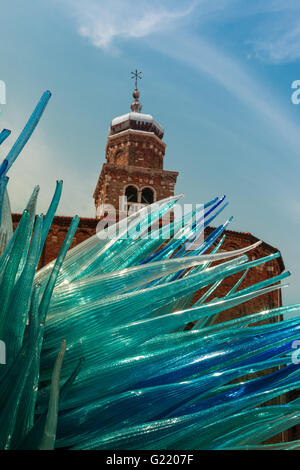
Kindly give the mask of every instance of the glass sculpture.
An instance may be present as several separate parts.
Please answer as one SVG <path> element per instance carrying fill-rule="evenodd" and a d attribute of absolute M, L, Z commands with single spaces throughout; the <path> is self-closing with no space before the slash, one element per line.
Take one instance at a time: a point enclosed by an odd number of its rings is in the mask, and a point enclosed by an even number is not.
<path fill-rule="evenodd" d="M 243 289 L 238 288 L 246 271 L 281 255 L 276 253 L 261 259 L 249 260 L 246 253 L 258 244 L 230 252 L 220 251 L 230 219 L 213 230 L 211 234 L 191 249 L 186 244 L 199 240 L 204 229 L 224 208 L 224 197 L 216 198 L 205 205 L 202 217 L 195 211 L 160 227 L 158 221 L 173 208 L 179 197 L 173 197 L 152 205 L 127 219 L 118 223 L 118 236 L 102 239 L 96 234 L 74 248 L 69 249 L 80 219 L 74 217 L 57 259 L 38 271 L 39 259 L 61 195 L 62 181 L 58 182 L 47 214 L 36 215 L 36 204 L 39 188 L 35 188 L 14 233 L 7 189 L 7 173 L 33 132 L 50 98 L 50 92 L 45 92 L 25 127 L 0 167 L 0 339 L 7 363 L 0 365 L 0 448 L 5 449 L 222 449 L 298 448 L 299 441 L 263 446 L 262 442 L 300 422 L 299 399 L 283 405 L 259 406 L 267 401 L 300 387 L 300 367 L 292 361 L 293 341 L 300 337 L 300 317 L 257 325 L 262 320 L 299 311 L 300 304 L 266 310 L 220 323 L 214 323 L 219 313 L 261 295 L 282 288 L 280 282 L 288 276 L 288 272 Z M 223 297 L 207 301 L 223 280 L 234 273 L 241 273 L 240 281 Z M 147 238 L 138 234 L 148 232 L 150 220 L 157 223 L 155 235 Z M 194 294 L 204 286 L 208 290 L 193 304 Z M 8 130 L 0 132 L 0 144 L 10 135 Z M 194 327 L 186 332 L 185 325 L 194 321 Z M 170 228 L 172 235 L 166 242 L 165 234 Z M 265 371 L 260 378 L 254 374 Z"/>

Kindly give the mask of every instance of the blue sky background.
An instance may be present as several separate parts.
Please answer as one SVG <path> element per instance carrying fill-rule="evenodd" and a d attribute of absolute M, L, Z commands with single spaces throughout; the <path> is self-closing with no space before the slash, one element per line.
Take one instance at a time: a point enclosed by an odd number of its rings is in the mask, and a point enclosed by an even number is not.
<path fill-rule="evenodd" d="M 1 150 L 3 157 L 44 90 L 51 89 L 53 96 L 35 134 L 10 173 L 9 191 L 13 210 L 19 212 L 23 209 L 34 185 L 41 184 L 39 210 L 45 212 L 57 179 L 64 179 L 64 191 L 58 214 L 94 217 L 94 208 L 92 196 L 103 161 L 108 128 L 111 118 L 129 111 L 133 86 L 129 71 L 139 68 L 144 73 L 140 86 L 143 111 L 152 114 L 165 128 L 166 155 L 165 169 L 180 171 L 176 193 L 185 193 L 185 202 L 203 203 L 217 195 L 226 194 L 230 203 L 219 222 L 234 214 L 231 229 L 250 232 L 281 250 L 286 266 L 292 273 L 290 287 L 284 296 L 286 302 L 299 301 L 300 295 L 300 196 L 299 192 L 300 162 L 300 107 L 291 103 L 291 83 L 300 78 L 300 5 L 298 1 L 280 0 L 138 0 L 12 0 L 1 6 L 0 51 L 0 78 L 7 84 L 7 104 L 1 108 L 1 126 L 13 129 L 13 135 Z"/>

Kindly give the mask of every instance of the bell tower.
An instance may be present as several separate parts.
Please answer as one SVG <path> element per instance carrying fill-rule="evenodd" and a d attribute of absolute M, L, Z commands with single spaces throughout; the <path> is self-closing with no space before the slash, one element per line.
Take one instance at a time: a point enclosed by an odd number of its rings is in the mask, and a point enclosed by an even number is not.
<path fill-rule="evenodd" d="M 136 70 L 133 74 L 135 81 L 135 88 L 133 92 L 134 100 L 131 105 L 129 113 L 116 117 L 111 121 L 106 148 L 106 161 L 103 166 L 93 195 L 96 209 L 96 218 L 100 218 L 105 214 L 107 204 L 113 205 L 117 212 L 119 218 L 140 207 L 173 195 L 178 173 L 164 170 L 164 161 L 166 145 L 163 141 L 164 129 L 151 115 L 142 113 L 142 105 L 139 100 L 140 93 L 137 87 L 137 79 L 141 77 L 141 73 Z"/>

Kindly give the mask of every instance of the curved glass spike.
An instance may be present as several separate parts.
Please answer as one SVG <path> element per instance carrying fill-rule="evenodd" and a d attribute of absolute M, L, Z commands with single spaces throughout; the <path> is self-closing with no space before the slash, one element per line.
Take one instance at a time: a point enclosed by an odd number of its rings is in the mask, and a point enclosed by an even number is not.
<path fill-rule="evenodd" d="M 3 178 L 6 174 L 8 167 L 8 163 L 7 159 L 4 159 L 0 166 L 0 178 Z"/>
<path fill-rule="evenodd" d="M 206 273 L 201 272 L 189 277 L 189 279 L 181 279 L 172 283 L 168 283 L 150 288 L 105 298 L 95 302 L 78 307 L 78 314 L 84 315 L 84 311 L 89 313 L 85 315 L 84 327 L 88 327 L 88 321 L 97 322 L 101 322 L 106 317 L 110 316 L 110 327 L 116 321 L 121 320 L 121 316 L 125 318 L 127 309 L 131 309 L 131 320 L 137 320 L 145 315 L 149 317 L 156 309 L 165 304 L 167 299 L 175 299 L 175 296 L 179 297 L 192 290 L 200 288 L 202 284 L 207 282 L 207 278 Z M 64 313 L 53 311 L 47 320 L 49 329 L 52 324 L 63 324 L 71 319 L 75 320 L 74 309 L 67 310 L 63 309 Z M 237 270 L 241 269 L 246 257 L 242 257 L 226 262 L 228 275 Z M 220 276 L 221 266 L 210 267 L 211 279 Z M 145 310 L 146 301 L 149 306 L 148 314 Z M 116 318 L 113 313 L 116 311 L 120 312 Z"/>
<path fill-rule="evenodd" d="M 188 238 L 188 239 L 183 245 L 180 249 L 178 253 L 185 252 L 186 250 L 186 244 L 189 243 L 196 243 L 197 241 L 200 237 L 204 230 L 209 224 L 211 222 L 227 207 L 228 203 L 225 203 L 210 219 L 206 220 L 208 214 L 212 212 L 212 210 L 208 211 L 203 217 L 199 219 L 194 227 L 193 226 L 194 231 Z M 220 201 L 215 207 L 214 209 L 217 208 L 222 201 Z"/>
<path fill-rule="evenodd" d="M 114 263 L 115 250 L 121 254 L 122 247 L 126 246 L 134 251 L 132 242 L 138 234 L 134 234 L 134 230 L 137 225 L 141 223 L 140 218 L 142 216 L 144 225 L 148 227 L 149 223 L 148 212 L 142 209 L 137 217 L 136 213 L 129 217 L 127 222 L 121 221 L 116 224 L 116 228 L 111 230 L 117 235 L 110 239 L 100 239 L 97 234 L 71 250 L 66 257 L 62 270 L 58 277 L 58 284 L 65 282 L 69 282 L 80 277 L 87 276 L 91 273 L 93 269 L 97 269 L 97 274 L 108 272 L 115 269 Z M 159 219 L 165 212 L 169 211 L 178 200 L 180 196 L 176 196 L 160 201 L 159 205 L 153 206 L 150 212 L 153 221 Z M 53 267 L 53 262 L 40 271 L 36 277 L 36 282 L 40 282 L 46 277 Z M 143 246 L 147 247 L 147 243 L 151 243 L 152 239 L 149 242 L 145 241 L 144 245 L 140 245 L 140 251 L 143 252 Z M 123 237 L 129 233 L 132 239 L 123 239 Z"/>
<path fill-rule="evenodd" d="M 185 225 L 189 224 L 191 219 L 195 217 L 199 209 L 195 209 L 182 217 L 182 219 L 176 220 L 176 219 L 169 225 L 165 226 L 160 229 L 153 232 L 153 238 L 157 237 L 159 233 L 163 240 L 168 240 L 161 249 L 156 251 L 150 256 L 143 260 L 142 264 L 146 263 L 160 260 L 161 259 L 165 259 L 173 253 L 180 245 L 183 241 L 184 234 L 189 230 Z M 164 235 L 167 234 L 167 237 Z M 172 236 L 169 235 L 172 234 Z"/>
<path fill-rule="evenodd" d="M 226 296 L 229 297 L 230 295 L 235 293 L 240 285 L 241 285 L 247 275 L 249 271 L 249 269 L 247 269 L 242 275 L 239 280 L 235 283 L 231 290 L 230 290 Z"/>
<path fill-rule="evenodd" d="M 37 322 L 32 310 L 27 333 L 21 348 L 18 353 L 16 359 L 10 366 L 6 365 L 5 368 L 5 372 L 2 378 L 0 388 L 0 404 L 1 408 L 0 421 L 1 425 L 0 430 L 0 449 L 9 449 L 14 438 L 14 430 L 17 422 L 18 412 L 25 386 L 27 382 L 29 372 L 34 356 L 32 353 L 36 345 L 38 339 Z"/>
<path fill-rule="evenodd" d="M 218 252 L 222 245 L 226 237 L 226 235 L 223 235 L 217 243 L 215 247 L 211 250 L 211 254 L 212 253 Z M 211 266 L 211 264 L 210 262 L 202 266 L 198 269 L 199 268 L 196 268 L 192 271 L 198 270 L 202 270 L 206 269 Z"/>
<path fill-rule="evenodd" d="M 0 215 L 1 219 L 0 226 L 0 257 L 4 253 L 9 243 L 13 236 L 13 228 L 11 212 L 10 203 L 6 187 L 7 182 L 7 178 L 4 178 L 4 182 L 1 188 L 1 179 L 0 184 L 0 192 L 1 190 L 0 198 L 3 198 L 0 202 L 1 206 Z M 0 265 L 1 267 L 1 260 Z"/>
<path fill-rule="evenodd" d="M 58 416 L 59 400 L 59 382 L 61 369 L 66 348 L 66 340 L 62 338 L 60 350 L 54 367 L 51 383 L 48 412 L 46 417 L 45 426 L 43 433 L 41 437 L 41 441 L 37 448 L 40 450 L 53 450 L 55 445 L 56 433 Z"/>
<path fill-rule="evenodd" d="M 0 167 L 0 176 L 5 175 L 12 165 L 26 144 L 32 134 L 38 123 L 44 111 L 51 96 L 50 90 L 43 93 L 41 98 L 33 112 L 24 128 L 13 146 L 5 159 L 2 163 Z"/>
<path fill-rule="evenodd" d="M 203 295 L 198 301 L 196 301 L 194 305 L 200 305 L 204 303 L 207 299 L 219 286 L 223 281 L 223 279 L 219 279 L 221 280 L 215 282 Z M 194 325 L 194 329 L 202 328 L 209 325 L 213 323 L 216 318 L 216 316 L 219 314 L 215 314 L 215 315 L 198 320 L 196 324 Z"/>
<path fill-rule="evenodd" d="M 186 214 L 184 214 L 182 218 L 177 218 L 170 224 L 165 225 L 157 230 L 153 230 L 153 238 L 161 238 L 165 242 L 164 247 L 154 252 L 150 256 L 143 260 L 141 264 L 160 259 L 166 259 L 162 256 L 167 250 L 170 244 L 174 246 L 175 234 L 177 240 L 181 240 L 183 236 L 187 229 L 187 224 L 190 224 L 191 219 L 196 217 L 197 212 L 201 211 L 201 208 L 196 207 L 195 209 Z"/>
<path fill-rule="evenodd" d="M 244 320 L 243 322 L 239 322 L 235 327 L 235 320 L 226 321 L 226 327 L 221 323 L 199 330 L 193 330 L 177 332 L 171 335 L 165 334 L 154 336 L 143 345 L 143 353 L 152 353 L 158 351 L 162 351 L 166 349 L 175 349 L 179 346 L 186 347 L 201 341 L 201 345 L 220 342 L 226 340 L 228 334 L 233 337 L 237 337 L 251 335 L 257 331 L 252 326 L 251 330 L 244 328 L 240 328 L 240 326 L 266 318 L 264 317 L 257 319 L 255 318 L 245 320 L 245 317 L 241 317 L 236 320 Z M 281 353 L 291 349 L 291 344 L 287 344 L 281 349 L 276 347 L 269 350 L 270 356 L 281 354 Z M 273 316 L 279 315 L 283 312 L 283 308 L 271 310 Z M 295 305 L 294 308 L 290 307 L 291 312 L 299 310 L 299 306 Z M 265 360 L 265 352 L 262 357 L 259 356 L 257 360 Z M 267 318 L 272 317 L 270 312 Z M 252 314 L 247 316 L 252 317 Z M 217 328 L 221 326 L 223 328 Z M 257 314 L 253 315 L 255 317 Z"/>
<path fill-rule="evenodd" d="M 174 276 L 164 276 L 163 278 L 159 279 L 151 284 L 152 286 L 155 285 L 160 284 L 164 282 L 175 280 L 179 278 L 180 277 L 184 277 L 193 273 L 194 274 L 197 272 L 201 271 L 208 268 L 211 264 L 211 261 L 209 261 L 205 263 L 193 268 L 186 270 L 182 273 L 182 271 L 180 271 Z M 193 295 L 189 295 L 186 299 L 181 301 L 180 304 L 180 308 L 183 308 L 185 305 L 188 306 L 193 297 Z M 224 240 L 224 236 L 218 243 L 214 249 L 212 250 L 210 254 L 212 254 L 217 253 L 222 244 Z M 170 258 L 173 259 L 175 258 Z"/>
<path fill-rule="evenodd" d="M 278 443 L 276 444 L 266 444 L 246 445 L 242 445 L 235 447 L 231 446 L 226 448 L 226 450 L 279 450 L 299 450 L 300 448 L 300 440 L 294 440 L 296 441 Z"/>
<path fill-rule="evenodd" d="M 140 422 L 147 422 L 168 417 L 172 411 L 176 412 L 182 403 L 192 400 L 200 396 L 202 392 L 208 388 L 210 383 L 214 387 L 223 382 L 244 373 L 257 371 L 261 369 L 283 364 L 283 360 L 276 360 L 265 363 L 253 368 L 245 368 L 244 372 L 238 370 L 226 371 L 222 378 L 212 374 L 210 377 L 202 377 L 183 382 L 172 384 L 162 387 L 152 387 L 144 389 L 138 389 L 131 392 L 126 392 L 102 399 L 88 404 L 83 408 L 72 409 L 65 412 L 59 424 L 58 435 L 58 447 L 80 444 L 80 437 L 74 433 L 74 429 L 80 424 L 82 432 L 87 437 L 93 437 L 92 434 L 96 432 L 101 433 L 118 429 L 119 425 L 120 419 L 131 425 L 137 424 Z M 146 406 L 151 399 L 152 407 Z"/>
<path fill-rule="evenodd" d="M 200 224 L 199 228 L 198 225 L 194 230 L 190 230 L 190 234 L 186 234 L 185 238 L 182 243 L 182 240 L 180 246 L 180 247 L 176 252 L 174 256 L 178 257 L 180 256 L 184 256 L 186 252 L 188 255 L 197 253 L 197 249 L 192 249 L 191 246 L 197 246 L 197 241 L 202 239 L 204 232 L 204 226 Z M 187 244 L 190 248 L 188 249 L 186 248 Z"/>
<path fill-rule="evenodd" d="M 118 433 L 114 432 L 95 436 L 85 441 L 78 446 L 74 446 L 74 449 L 80 448 L 83 449 L 155 449 L 159 448 L 166 449 L 195 449 L 204 448 L 201 444 L 201 436 L 206 437 L 206 428 L 210 423 L 209 415 L 214 413 L 214 421 L 218 421 L 219 431 L 222 422 L 223 414 L 218 414 L 220 410 L 214 407 L 214 409 L 181 417 L 154 421 L 130 427 L 126 427 L 119 429 Z M 279 393 L 290 390 L 290 387 L 278 387 L 273 393 L 274 396 Z M 299 381 L 294 384 L 299 385 Z"/>
<path fill-rule="evenodd" d="M 200 254 L 203 253 L 212 246 L 212 245 L 218 238 L 227 228 L 233 219 L 233 217 L 230 217 L 223 225 L 216 229 L 210 234 L 199 248 L 194 251 L 198 253 Z"/>
<path fill-rule="evenodd" d="M 32 194 L 26 206 L 26 212 L 27 210 L 30 216 L 28 229 L 27 233 L 27 237 L 26 244 L 24 248 L 23 252 L 19 265 L 18 269 L 17 278 L 18 278 L 23 270 L 24 266 L 25 265 L 31 240 L 33 230 L 35 221 L 36 211 L 37 198 L 39 193 L 39 186 L 36 186 L 34 189 Z"/>
<path fill-rule="evenodd" d="M 271 309 L 264 310 L 260 312 L 253 314 L 248 315 L 231 320 L 225 321 L 221 323 L 211 326 L 204 331 L 214 333 L 218 331 L 229 329 L 233 326 L 241 326 L 250 325 L 251 323 L 255 323 L 263 320 L 268 319 L 274 316 L 279 316 L 285 313 L 296 313 L 298 310 L 300 313 L 300 304 L 293 305 Z"/>
<path fill-rule="evenodd" d="M 20 227 L 16 235 L 12 249 L 12 253 L 8 260 L 4 270 L 1 278 L 0 289 L 0 303 L 1 307 L 0 330 L 0 334 L 3 339 L 4 336 L 5 322 L 9 322 L 7 315 L 7 309 L 11 298 L 15 283 L 15 280 L 22 255 L 26 242 L 27 234 L 29 223 L 29 213 L 25 210 L 20 222 Z"/>
<path fill-rule="evenodd" d="M 7 177 L 4 177 L 0 178 L 0 228 L 2 224 L 2 210 L 4 201 L 4 197 L 9 178 Z"/>
<path fill-rule="evenodd" d="M 217 212 L 210 217 L 210 218 L 204 221 L 204 226 L 205 228 L 210 225 L 211 222 L 230 204 L 227 201 L 224 205 L 219 208 Z"/>
<path fill-rule="evenodd" d="M 35 408 L 39 382 L 39 353 L 37 345 L 36 343 L 30 352 L 33 358 L 24 387 L 18 409 L 13 437 L 11 443 L 11 449 L 20 449 L 23 441 L 28 432 L 30 431 L 34 423 L 35 413 Z M 33 291 L 29 313 L 29 323 L 31 328 L 35 331 L 35 335 L 39 335 L 38 314 L 38 309 L 39 293 L 38 289 L 34 289 Z"/>
<path fill-rule="evenodd" d="M 0 145 L 8 138 L 11 133 L 11 131 L 7 129 L 3 129 L 0 133 Z"/>
<path fill-rule="evenodd" d="M 225 297 L 232 298 L 233 298 L 243 293 L 248 293 L 259 289 L 269 285 L 272 284 L 279 282 L 286 278 L 290 276 L 290 272 L 286 271 L 279 275 L 273 277 L 252 285 L 246 288 L 239 290 L 236 294 L 235 292 L 227 294 L 227 296 Z"/>
<path fill-rule="evenodd" d="M 17 278 L 21 274 L 26 260 L 30 243 L 35 217 L 35 213 L 36 201 L 39 190 L 39 186 L 36 186 L 26 206 L 25 211 L 29 213 L 30 217 L 30 221 L 27 236 L 27 240 L 20 263 L 19 264 Z M 20 222 L 10 238 L 0 259 L 0 271 L 7 261 L 11 253 L 12 248 L 15 238 L 18 234 Z M 8 214 L 11 213 L 9 205 Z M 9 204 L 9 199 L 7 203 Z"/>
<path fill-rule="evenodd" d="M 110 392 L 118 390 L 137 388 L 133 380 L 139 377 L 135 374 L 139 373 L 142 378 L 147 363 L 155 358 L 150 357 L 146 359 L 138 358 L 141 363 L 141 368 L 140 368 L 136 358 L 131 365 L 132 369 L 128 368 L 130 365 L 128 360 L 123 364 L 123 368 L 121 368 L 121 362 L 117 362 L 111 366 L 109 375 L 103 373 L 97 380 L 97 369 L 93 369 L 79 377 L 79 381 L 75 385 L 75 389 L 68 401 L 69 405 L 68 406 L 72 408 L 82 402 L 82 397 L 84 396 L 86 400 L 91 400 L 94 396 L 94 400 L 99 395 L 100 389 L 103 395 L 107 395 L 108 390 L 103 390 L 101 383 L 105 380 L 110 382 L 105 382 L 106 385 L 110 384 Z M 111 380 L 115 377 L 115 383 L 112 388 Z M 84 384 L 88 378 L 90 384 Z M 148 363 L 147 370 L 150 370 Z M 106 371 L 104 367 L 102 371 Z M 125 383 L 121 382 L 125 379 Z M 98 369 L 100 372 L 101 368 Z M 97 388 L 98 390 L 98 395 L 97 394 Z"/>
<path fill-rule="evenodd" d="M 77 311 L 81 314 L 88 309 L 90 313 L 85 319 L 85 327 L 88 327 L 88 322 L 89 318 L 94 323 L 98 321 L 102 325 L 102 318 L 104 319 L 114 311 L 118 310 L 118 315 L 119 321 L 125 315 L 127 308 L 131 308 L 131 314 L 136 314 L 135 319 L 141 318 L 145 313 L 144 308 L 146 304 L 146 299 L 149 299 L 149 312 L 154 311 L 166 302 L 166 299 L 171 297 L 175 299 L 175 294 L 178 298 L 194 288 L 198 289 L 209 281 L 213 281 L 241 271 L 248 267 L 260 264 L 263 260 L 256 260 L 243 264 L 245 258 L 241 257 L 231 262 L 224 263 L 223 266 L 218 265 L 209 269 L 210 273 L 201 272 L 171 283 L 140 291 L 130 293 L 123 296 L 108 298 L 107 302 L 105 301 L 98 301 L 88 305 L 79 307 Z M 71 315 L 70 320 L 75 318 L 72 308 L 69 315 L 66 309 L 63 313 L 54 315 L 54 311 L 48 321 L 48 325 L 53 324 L 65 324 L 67 320 L 68 316 Z M 104 313 L 99 317 L 95 316 L 100 309 Z M 110 322 L 111 327 L 115 320 L 112 316 Z M 273 260 L 276 254 L 270 256 Z M 141 305 L 138 299 L 143 299 Z M 225 265 L 228 266 L 226 270 Z"/>
<path fill-rule="evenodd" d="M 191 255 L 201 254 L 208 250 L 219 237 L 226 229 L 229 224 L 232 220 L 232 217 L 222 225 L 217 228 L 196 248 L 186 251 L 184 246 L 175 253 L 175 257 L 182 256 L 187 252 L 187 256 L 193 256 Z M 190 239 L 189 243 L 197 244 L 197 240 L 199 240 L 203 233 L 203 226 L 194 238 Z"/>
<path fill-rule="evenodd" d="M 177 415 L 178 416 L 188 414 L 193 410 L 193 413 L 210 409 L 213 407 L 218 407 L 221 403 L 223 406 L 223 412 L 226 413 L 225 409 L 227 408 L 231 400 L 235 400 L 235 410 L 237 411 L 242 409 L 255 397 L 260 397 L 257 404 L 260 404 L 267 401 L 263 394 L 272 389 L 272 385 L 276 380 L 277 378 L 286 377 L 296 370 L 294 365 L 288 365 L 287 367 L 278 370 L 266 376 L 261 377 L 243 385 L 235 387 L 227 392 L 212 397 L 197 403 L 191 405 L 181 410 Z M 277 388 L 287 386 L 285 385 L 281 385 Z M 298 370 L 298 382 L 299 380 L 299 368 Z"/>
<path fill-rule="evenodd" d="M 269 371 L 276 367 L 289 364 L 289 358 L 275 358 L 256 363 L 252 363 L 243 367 L 236 367 L 231 369 L 229 368 L 215 372 L 208 373 L 202 377 L 190 380 L 193 382 L 199 382 L 203 385 L 198 390 L 198 394 L 194 396 L 190 403 L 190 407 L 194 406 L 194 404 L 210 397 L 216 397 L 224 384 L 229 383 L 235 380 L 235 383 L 230 385 L 231 389 L 237 386 L 236 379 L 245 377 L 246 375 L 257 374 L 260 370 Z M 160 419 L 178 416 L 181 416 L 187 404 L 187 400 L 182 400 L 179 406 L 171 407 L 165 412 L 163 416 L 157 416 L 156 419 Z M 256 379 L 248 379 L 250 381 Z"/>
<path fill-rule="evenodd" d="M 159 259 L 165 259 L 172 256 L 177 257 L 184 255 L 184 250 L 179 248 L 184 243 L 188 240 L 188 236 L 191 231 L 191 229 L 188 233 L 186 228 L 182 228 L 183 231 L 180 237 L 176 237 L 176 239 L 171 239 L 169 243 L 167 243 L 163 250 L 159 253 Z M 214 231 L 203 243 L 201 247 L 203 246 L 203 249 L 191 250 L 187 253 L 190 255 L 195 255 L 200 254 L 207 250 L 225 229 L 229 222 L 227 222 Z M 203 232 L 202 228 L 198 233 L 198 238 Z"/>
<path fill-rule="evenodd" d="M 162 371 L 156 372 L 151 378 L 138 383 L 138 387 L 143 387 L 157 385 L 161 385 L 179 380 L 183 380 L 196 374 L 203 374 L 205 370 L 215 371 L 219 371 L 226 367 L 241 367 L 274 357 L 291 348 L 291 341 L 299 335 L 299 331 L 290 332 L 288 338 L 282 338 L 280 331 L 274 334 L 272 332 L 266 333 L 259 343 L 257 342 L 256 331 L 251 328 L 245 335 L 243 334 L 241 340 L 235 344 L 223 344 L 226 339 L 226 334 L 218 337 L 215 345 L 212 340 L 200 341 L 203 346 L 203 350 L 199 349 L 200 345 L 197 341 L 190 343 L 190 348 L 188 344 L 183 345 L 177 344 L 175 350 L 180 351 L 182 357 L 177 360 L 176 367 L 170 362 L 164 363 L 164 367 Z M 162 362 L 163 355 L 171 351 L 168 347 L 164 346 L 159 360 Z M 229 331 L 234 336 L 239 336 L 236 330 Z M 151 349 L 149 354 L 151 358 Z"/>
<path fill-rule="evenodd" d="M 223 280 L 222 279 L 213 284 L 208 295 L 204 294 L 199 300 L 192 304 L 194 296 L 193 295 L 188 295 L 183 301 L 179 303 L 177 308 L 187 308 L 193 304 L 195 306 L 200 305 L 205 302 L 205 301 L 210 294 L 221 284 Z M 190 270 L 184 273 L 183 276 L 184 277 L 190 274 L 194 274 L 197 272 L 202 271 L 207 268 L 213 263 L 209 262 L 204 265 L 197 267 L 193 268 Z M 212 254 L 218 252 L 224 241 L 225 237 L 224 235 L 217 244 L 215 248 L 211 251 Z"/>
<path fill-rule="evenodd" d="M 56 281 L 64 260 L 67 252 L 70 246 L 78 226 L 79 222 L 79 217 L 75 216 L 72 221 L 58 256 L 56 260 L 52 271 L 43 294 L 39 308 L 39 312 L 40 320 L 44 322 L 47 314 L 51 298 Z"/>
<path fill-rule="evenodd" d="M 225 195 L 221 199 L 217 198 L 212 202 L 213 206 L 212 208 L 199 218 L 192 224 L 190 222 L 190 214 L 193 221 L 196 217 L 198 212 L 202 212 L 202 208 L 197 208 L 189 213 L 186 217 L 185 214 L 182 219 L 182 224 L 179 225 L 180 231 L 176 233 L 176 237 L 171 238 L 164 248 L 155 253 L 143 262 L 148 262 L 154 259 L 164 259 L 168 256 L 173 252 L 184 243 L 188 241 L 198 229 L 198 228 L 202 229 L 199 233 L 199 235 L 203 232 L 203 220 L 222 203 L 225 198 Z M 225 206 L 218 211 L 219 214 L 223 210 Z M 183 249 L 183 248 L 177 252 L 178 256 Z M 204 209 L 208 206 L 204 205 Z M 210 220 L 213 220 L 213 216 Z"/>
<path fill-rule="evenodd" d="M 163 274 L 174 272 L 181 268 L 190 268 L 199 264 L 205 263 L 205 256 L 203 256 L 167 260 L 155 262 L 140 266 L 136 266 L 112 273 L 102 274 L 88 278 L 80 279 L 71 283 L 58 286 L 55 291 L 55 294 L 51 302 L 51 309 L 58 309 L 60 304 L 65 308 L 68 303 L 74 303 L 74 299 L 77 299 L 78 305 L 84 303 L 92 301 L 105 295 L 112 295 L 116 293 L 120 294 L 135 288 L 136 289 L 145 284 L 145 282 L 158 278 Z"/>
<path fill-rule="evenodd" d="M 42 236 L 41 243 L 40 256 L 47 237 L 48 233 L 53 221 L 54 216 L 56 211 L 61 197 L 62 189 L 63 182 L 61 180 L 56 182 L 56 187 L 51 203 L 47 212 L 44 218 Z"/>
<path fill-rule="evenodd" d="M 227 197 L 224 195 L 220 198 L 219 198 L 217 202 L 215 203 L 217 204 L 213 204 L 213 208 L 212 206 L 204 215 L 204 218 L 208 218 L 206 217 L 211 214 L 216 208 L 220 206 L 225 199 Z M 198 221 L 197 222 L 198 224 Z"/>
<path fill-rule="evenodd" d="M 224 435 L 218 436 L 216 429 L 216 425 L 212 425 L 206 428 L 207 433 L 205 439 L 201 443 L 208 449 L 227 449 L 235 447 L 229 441 L 231 435 L 233 440 L 235 435 L 240 435 L 241 443 L 244 436 L 246 442 L 248 442 L 247 435 L 255 442 L 259 442 L 259 439 L 264 440 L 263 436 L 269 436 L 264 439 L 266 439 L 275 434 L 277 429 L 279 433 L 284 430 L 283 417 L 293 416 L 295 421 L 296 421 L 298 415 L 297 410 L 293 409 L 293 407 L 289 408 L 286 406 L 279 405 L 260 408 L 256 408 L 252 410 L 246 410 L 224 419 L 222 430 L 224 430 Z M 255 438 L 255 426 L 257 429 L 257 435 Z M 266 446 L 267 449 L 272 446 Z M 288 418 L 286 422 L 288 425 Z"/>
<path fill-rule="evenodd" d="M 205 203 L 204 206 L 205 209 L 210 206 L 212 205 L 220 199 L 221 198 L 219 197 L 215 197 L 214 199 L 210 201 Z M 226 196 L 224 195 L 222 196 L 221 196 L 222 198 L 226 198 Z"/>
<path fill-rule="evenodd" d="M 148 332 L 145 324 L 139 325 L 137 322 L 131 330 L 134 332 L 130 334 L 125 331 L 120 330 L 120 336 L 118 331 L 114 332 L 113 327 L 111 330 L 111 336 L 107 338 L 107 332 L 100 322 L 100 329 L 102 325 L 103 334 L 97 333 L 97 341 L 93 340 L 92 335 L 89 338 L 85 336 L 85 341 L 83 346 L 81 341 L 78 343 L 73 336 L 69 334 L 69 354 L 66 362 L 71 361 L 74 365 L 74 356 L 78 350 L 85 358 L 88 364 L 90 361 L 90 356 L 95 354 L 96 347 L 100 353 L 102 349 L 102 360 L 108 359 L 120 355 L 120 340 L 124 341 L 124 336 L 129 336 L 126 340 L 127 350 L 129 353 L 131 348 L 136 347 L 138 343 L 144 342 L 147 338 Z M 210 315 L 220 310 L 218 303 L 211 303 L 211 305 L 203 307 L 203 306 L 183 312 L 181 317 L 185 317 L 187 321 L 192 321 L 204 315 Z M 47 364 L 53 360 L 54 350 L 50 352 L 50 348 L 55 346 L 52 339 L 51 342 L 49 336 L 45 335 L 45 347 L 49 348 L 49 353 L 42 358 L 43 367 L 47 369 Z M 259 293 L 246 295 L 243 300 L 246 301 L 253 297 L 273 290 L 279 286 L 263 289 Z M 228 300 L 222 304 L 224 310 L 240 303 L 241 299 Z M 174 316 L 171 328 L 176 328 L 178 324 L 182 324 L 182 319 L 178 314 Z M 84 334 L 83 327 L 81 327 L 81 339 Z M 61 330 L 59 335 L 63 336 L 63 330 Z M 97 329 L 97 324 L 93 327 Z M 177 324 L 175 323 L 177 319 Z"/>
<path fill-rule="evenodd" d="M 217 200 L 217 202 L 207 211 L 194 221 L 191 227 L 189 226 L 188 225 L 187 230 L 191 232 L 191 234 L 188 238 L 192 237 L 192 232 L 197 233 L 198 229 L 204 227 L 204 222 L 211 213 L 215 211 L 223 201 L 226 197 L 224 195 L 221 199 Z M 210 219 L 208 220 L 213 220 L 216 216 L 219 213 L 225 208 L 227 204 L 225 204 L 222 208 L 217 211 L 214 216 Z M 200 212 L 202 213 L 202 211 L 200 208 Z"/>
<path fill-rule="evenodd" d="M 33 286 L 33 281 L 38 263 L 42 230 L 43 214 L 37 217 L 32 239 L 30 248 L 25 266 L 21 275 L 15 284 L 11 293 L 7 310 L 8 315 L 3 330 L 3 339 L 5 342 L 7 349 L 7 355 L 9 363 L 13 361 L 21 347 L 26 326 L 27 318 Z M 14 320 L 16 317 L 18 321 Z"/>

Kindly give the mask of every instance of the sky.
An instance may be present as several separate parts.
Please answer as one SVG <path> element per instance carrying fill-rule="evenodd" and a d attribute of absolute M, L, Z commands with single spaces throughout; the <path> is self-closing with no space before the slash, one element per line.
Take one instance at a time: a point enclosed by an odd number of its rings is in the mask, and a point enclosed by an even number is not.
<path fill-rule="evenodd" d="M 94 217 L 95 211 L 92 195 L 104 160 L 107 134 L 111 119 L 129 111 L 133 88 L 130 72 L 137 68 L 143 72 L 143 78 L 139 85 L 144 112 L 151 114 L 165 129 L 166 154 L 165 169 L 179 171 L 176 193 L 185 193 L 185 203 L 202 203 L 225 193 L 230 204 L 218 219 L 219 224 L 233 214 L 232 230 L 249 232 L 281 250 L 286 267 L 292 273 L 289 289 L 284 290 L 284 303 L 300 301 L 300 200 L 299 187 L 300 165 L 300 105 L 292 103 L 292 83 L 300 78 L 300 3 L 295 0 L 28 0 L 12 0 L 1 5 L 0 49 L 0 79 L 6 83 L 6 104 L 0 106 L 0 126 L 12 129 L 12 135 L 1 147 L 1 160 L 5 156 L 43 92 L 48 89 L 52 92 L 52 98 L 35 133 L 10 172 L 9 193 L 13 212 L 22 212 L 35 184 L 41 185 L 38 210 L 45 213 L 58 179 L 63 179 L 64 187 L 58 215 Z"/>

